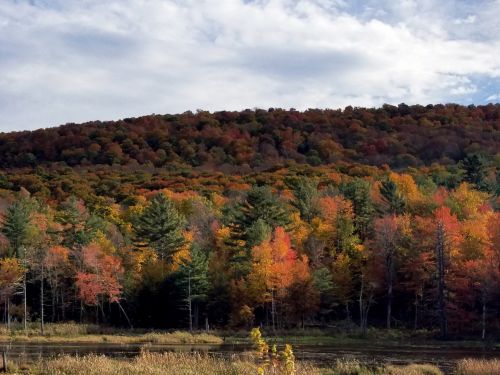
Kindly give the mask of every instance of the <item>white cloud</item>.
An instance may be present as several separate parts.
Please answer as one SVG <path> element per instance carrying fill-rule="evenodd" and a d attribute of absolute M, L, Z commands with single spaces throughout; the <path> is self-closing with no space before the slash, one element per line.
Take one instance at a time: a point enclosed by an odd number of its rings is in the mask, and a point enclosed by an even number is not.
<path fill-rule="evenodd" d="M 279 107 L 303 109 L 310 107 L 374 106 L 385 103 L 429 103 L 467 100 L 472 94 L 481 93 L 481 87 L 474 81 L 475 77 L 497 79 L 500 75 L 498 22 L 492 15 L 500 13 L 500 3 L 485 0 L 476 10 L 457 1 L 439 2 L 435 0 L 390 2 L 377 0 L 353 2 L 324 0 L 115 0 L 104 2 L 96 0 L 37 0 L 25 1 L 3 0 L 0 4 L 0 108 L 2 129 L 31 128 L 97 119 L 111 119 L 153 113 L 181 112 L 201 108 L 210 110 Z"/>
<path fill-rule="evenodd" d="M 494 94 L 487 97 L 486 100 L 490 102 L 499 101 L 500 99 L 500 93 L 498 94 Z"/>

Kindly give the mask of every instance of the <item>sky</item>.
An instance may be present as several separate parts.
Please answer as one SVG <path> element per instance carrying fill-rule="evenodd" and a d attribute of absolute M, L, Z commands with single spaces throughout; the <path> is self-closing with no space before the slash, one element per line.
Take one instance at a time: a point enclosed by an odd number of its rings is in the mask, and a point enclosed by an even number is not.
<path fill-rule="evenodd" d="M 434 104 L 438 103 L 483 104 L 500 101 L 500 0 L 455 1 L 451 0 L 352 0 L 0 0 L 0 131 L 25 130 L 93 120 L 111 120 L 150 114 L 180 113 L 190 110 L 240 110 L 248 108 L 342 108 L 348 105 L 370 107 L 385 104 Z"/>

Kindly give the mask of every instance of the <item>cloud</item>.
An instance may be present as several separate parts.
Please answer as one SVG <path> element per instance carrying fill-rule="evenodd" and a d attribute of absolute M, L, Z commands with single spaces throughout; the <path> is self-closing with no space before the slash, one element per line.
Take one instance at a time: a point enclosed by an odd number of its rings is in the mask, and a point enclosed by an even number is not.
<path fill-rule="evenodd" d="M 482 83 L 489 81 L 499 82 L 500 60 L 496 51 L 500 49 L 499 26 L 494 14 L 500 13 L 500 2 L 480 0 L 474 8 L 469 2 L 454 0 L 390 1 L 274 0 L 113 0 L 105 2 L 94 0 L 3 0 L 0 6 L 0 130 L 35 128 L 96 119 L 113 119 L 152 113 L 169 113 L 200 109 L 212 110 L 279 107 L 303 109 L 311 107 L 375 106 L 385 103 L 407 103 L 468 102 L 473 97 L 486 97 Z"/>

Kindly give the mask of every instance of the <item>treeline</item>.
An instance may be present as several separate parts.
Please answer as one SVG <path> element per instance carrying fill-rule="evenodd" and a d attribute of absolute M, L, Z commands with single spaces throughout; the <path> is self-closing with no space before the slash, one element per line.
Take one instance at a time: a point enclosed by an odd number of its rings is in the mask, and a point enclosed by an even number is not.
<path fill-rule="evenodd" d="M 462 160 L 469 154 L 479 154 L 490 162 L 498 159 L 500 135 L 500 105 L 474 106 L 446 105 L 410 106 L 402 104 L 398 106 L 385 105 L 380 108 L 358 108 L 348 107 L 343 110 L 323 110 L 313 109 L 303 112 L 279 109 L 259 110 L 247 110 L 239 112 L 188 112 L 176 115 L 154 115 L 111 122 L 92 122 L 80 125 L 72 124 L 41 130 L 0 134 L 0 168 L 45 166 L 55 163 L 72 166 L 107 165 L 138 165 L 167 168 L 171 170 L 188 167 L 211 171 L 238 172 L 258 171 L 285 164 L 308 164 L 313 166 L 343 162 L 381 166 L 386 164 L 393 168 L 417 167 L 434 163 L 449 165 Z"/>
<path fill-rule="evenodd" d="M 81 179 L 61 188 L 60 197 L 49 192 L 52 181 L 65 181 L 64 172 L 40 169 L 25 175 L 39 178 L 40 188 L 29 192 L 30 184 L 14 183 L 19 176 L 8 172 L 0 179 L 4 189 L 0 191 L 3 216 L 1 225 L 0 300 L 5 323 L 10 324 L 11 319 L 38 321 L 91 321 L 138 327 L 247 327 L 258 325 L 280 328 L 342 324 L 359 327 L 363 330 L 372 325 L 390 328 L 437 329 L 442 337 L 454 336 L 497 337 L 500 332 L 500 219 L 498 193 L 489 179 L 497 170 L 484 164 L 482 156 L 472 155 L 465 158 L 456 174 L 440 167 L 396 173 L 384 168 L 359 167 L 354 176 L 332 168 L 307 168 L 296 174 L 285 169 L 245 176 L 206 175 L 206 182 L 223 185 L 218 189 L 187 176 L 166 188 L 149 175 L 110 174 L 106 177 L 129 182 L 129 190 L 120 190 L 122 183 L 102 191 L 95 172 L 67 170 Z M 455 107 L 470 114 L 488 109 Z M 328 110 L 318 115 L 328 117 Z"/>

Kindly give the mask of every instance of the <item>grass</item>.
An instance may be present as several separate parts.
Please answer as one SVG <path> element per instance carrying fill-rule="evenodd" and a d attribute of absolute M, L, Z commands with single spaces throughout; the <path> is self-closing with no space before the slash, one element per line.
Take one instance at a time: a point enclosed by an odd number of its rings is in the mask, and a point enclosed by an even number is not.
<path fill-rule="evenodd" d="M 49 323 L 45 325 L 45 334 L 41 336 L 39 323 L 29 323 L 25 333 L 22 324 L 16 323 L 9 332 L 4 326 L 0 326 L 0 342 L 66 343 L 80 343 L 97 344 L 101 343 L 120 344 L 211 344 L 215 345 L 223 343 L 236 344 L 250 344 L 248 331 L 213 331 L 209 334 L 202 332 L 191 334 L 185 331 L 164 332 L 135 329 L 123 329 L 90 324 L 60 323 L 55 324 Z M 418 331 L 394 329 L 390 330 L 378 329 L 369 329 L 366 335 L 362 336 L 356 329 L 346 329 L 342 327 L 338 329 L 305 329 L 269 331 L 264 333 L 270 343 L 282 344 L 286 343 L 308 345 L 364 345 L 368 342 L 373 345 L 396 346 L 418 346 L 423 347 L 442 346 L 443 342 L 435 339 L 436 332 L 425 330 Z M 483 347 L 485 343 L 481 341 L 467 340 L 463 341 L 446 341 L 446 347 Z M 490 342 L 486 345 L 493 347 L 500 347 L 500 342 Z"/>
<path fill-rule="evenodd" d="M 459 362 L 457 368 L 456 375 L 500 375 L 500 360 L 496 359 L 486 360 L 468 359 L 464 359 Z"/>
<path fill-rule="evenodd" d="M 142 330 L 120 330 L 115 328 L 92 325 L 69 323 L 59 324 L 46 324 L 44 335 L 41 335 L 39 325 L 30 322 L 26 332 L 21 325 L 15 325 L 10 331 L 5 328 L 0 328 L 0 341 L 5 342 L 57 343 L 78 343 L 99 344 L 103 343 L 116 344 L 221 344 L 223 341 L 220 337 L 203 332 L 192 334 L 184 331 L 164 332 L 150 332 Z"/>
<path fill-rule="evenodd" d="M 81 357 L 64 356 L 54 359 L 41 362 L 29 367 L 20 367 L 11 369 L 9 373 L 13 374 L 50 375 L 130 375 L 134 374 L 151 375 L 258 375 L 260 365 L 249 359 L 242 359 L 237 357 L 230 359 L 217 358 L 199 354 L 173 353 L 165 353 L 161 354 L 145 352 L 132 360 L 122 360 L 101 356 L 92 355 Z M 387 367 L 369 368 L 362 365 L 356 361 L 338 361 L 336 365 L 330 368 L 321 368 L 305 363 L 296 363 L 294 375 L 442 375 L 441 371 L 432 365 L 391 366 Z M 291 375 L 284 367 L 265 367 L 264 375 Z"/>
<path fill-rule="evenodd" d="M 500 341 L 484 341 L 471 339 L 463 340 L 447 340 L 445 343 L 441 340 L 437 339 L 437 332 L 430 330 L 418 330 L 394 329 L 388 330 L 384 329 L 372 328 L 368 329 L 366 335 L 362 335 L 358 329 L 309 329 L 303 330 L 299 329 L 270 331 L 265 329 L 263 333 L 270 343 L 284 344 L 285 342 L 297 345 L 363 345 L 368 342 L 373 345 L 394 346 L 399 347 L 403 346 L 426 347 L 441 346 L 444 344 L 448 347 L 465 347 L 469 348 L 476 347 L 483 347 L 486 345 L 490 347 L 500 347 Z M 225 338 L 225 342 L 237 344 L 249 342 L 247 331 L 221 331 L 216 334 Z"/>
<path fill-rule="evenodd" d="M 129 360 L 109 358 L 105 356 L 91 355 L 81 357 L 63 356 L 53 359 L 44 360 L 35 364 L 9 368 L 9 374 L 51 375 L 131 375 L 135 374 L 150 375 L 255 375 L 260 373 L 267 375 L 290 375 L 283 366 L 266 367 L 263 373 L 258 371 L 261 364 L 255 362 L 251 357 L 235 356 L 228 358 L 217 357 L 195 353 L 152 353 L 145 351 L 138 356 Z M 389 365 L 385 366 L 369 367 L 362 364 L 356 360 L 339 360 L 332 367 L 326 368 L 317 367 L 307 363 L 300 362 L 296 363 L 294 375 L 444 375 L 437 367 L 427 364 L 413 364 L 402 366 Z M 500 360 L 463 360 L 458 365 L 454 375 L 500 375 Z"/>

